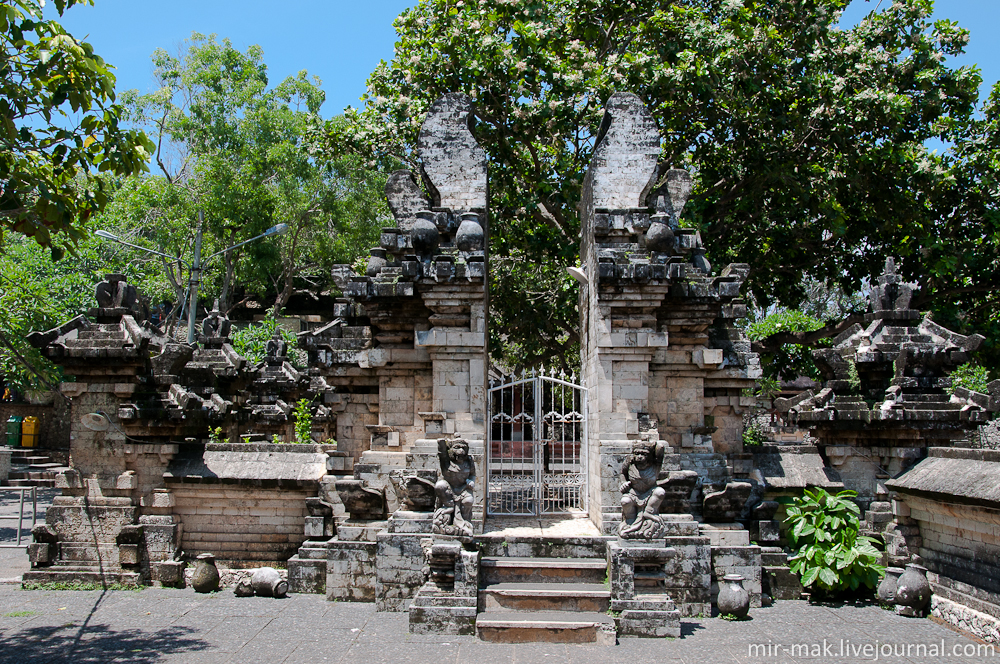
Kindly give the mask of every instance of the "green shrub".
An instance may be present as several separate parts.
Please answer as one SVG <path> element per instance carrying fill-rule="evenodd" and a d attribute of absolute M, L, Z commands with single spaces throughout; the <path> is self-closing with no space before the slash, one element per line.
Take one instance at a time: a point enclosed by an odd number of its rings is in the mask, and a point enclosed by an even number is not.
<path fill-rule="evenodd" d="M 767 435 L 764 428 L 756 417 L 744 417 L 744 427 L 742 436 L 744 447 L 761 447 L 767 440 Z"/>
<path fill-rule="evenodd" d="M 886 569 L 877 563 L 881 554 L 869 537 L 859 535 L 859 507 L 850 499 L 858 495 L 853 491 L 845 490 L 833 495 L 822 489 L 813 491 L 805 490 L 803 496 L 786 501 L 786 520 L 789 540 L 795 553 L 789 559 L 791 571 L 799 575 L 804 588 L 815 586 L 826 593 L 855 591 L 863 586 L 874 590 Z"/>
<path fill-rule="evenodd" d="M 957 367 L 951 374 L 952 384 L 949 392 L 953 393 L 955 388 L 960 387 L 974 391 L 984 393 L 988 393 L 989 371 L 984 367 L 980 366 L 976 366 L 970 363 L 966 363 Z"/>
<path fill-rule="evenodd" d="M 230 335 L 230 342 L 234 349 L 251 363 L 260 363 L 266 358 L 266 344 L 272 337 L 276 329 L 279 331 L 288 348 L 288 358 L 292 365 L 298 368 L 304 368 L 308 357 L 305 352 L 297 348 L 297 339 L 295 334 L 279 326 L 273 307 L 264 319 L 241 328 L 234 328 Z"/>
<path fill-rule="evenodd" d="M 302 444 L 312 442 L 312 424 L 311 401 L 302 397 L 296 404 L 293 412 L 295 420 L 295 442 Z"/>

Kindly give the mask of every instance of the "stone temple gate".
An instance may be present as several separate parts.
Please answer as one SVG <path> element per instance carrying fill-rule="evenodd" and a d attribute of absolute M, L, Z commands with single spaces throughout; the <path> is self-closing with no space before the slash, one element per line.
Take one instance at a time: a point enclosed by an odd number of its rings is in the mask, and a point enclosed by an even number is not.
<path fill-rule="evenodd" d="M 491 375 L 486 348 L 489 223 L 487 157 L 469 129 L 470 98 L 450 93 L 432 105 L 418 137 L 421 172 L 397 171 L 385 188 L 395 225 L 384 229 L 363 275 L 341 265 L 333 273 L 343 294 L 322 326 L 298 334 L 298 346 L 309 354 L 306 366 L 294 366 L 281 339 L 271 341 L 265 362 L 253 366 L 228 344 L 228 322 L 216 312 L 205 321 L 200 345 L 181 345 L 141 318 L 133 289 L 117 274 L 98 286 L 98 308 L 30 340 L 76 379 L 61 388 L 72 401 L 71 469 L 57 479 L 62 492 L 35 533 L 27 582 L 74 579 L 184 585 L 194 556 L 213 553 L 231 583 L 262 564 L 285 564 L 291 591 L 325 593 L 330 600 L 373 601 L 379 610 L 408 612 L 412 632 L 475 633 L 488 640 L 614 641 L 617 636 L 679 636 L 682 617 L 710 614 L 721 578 L 739 573 L 752 605 L 799 594 L 798 580 L 788 572 L 773 497 L 809 486 L 844 487 L 814 447 L 764 454 L 743 450 L 742 427 L 761 364 L 737 323 L 747 312 L 739 293 L 749 267 L 738 263 L 713 271 L 698 232 L 679 223 L 692 183 L 688 173 L 658 164 L 660 138 L 651 115 L 635 95 L 611 96 L 583 189 L 580 283 L 581 374 Z M 314 434 L 335 444 L 292 445 L 263 442 L 291 434 L 292 405 L 304 397 L 315 403 Z M 950 358 L 941 367 L 974 351 L 975 341 L 936 327 L 915 358 Z M 975 426 L 999 408 L 989 396 L 959 391 L 962 418 L 946 419 L 952 429 Z M 900 375 L 889 410 L 941 400 L 901 395 L 945 385 Z M 802 420 L 832 422 L 823 409 L 849 399 L 826 390 L 800 405 Z M 851 466 L 853 484 L 884 489 L 873 469 L 868 485 L 855 476 L 866 471 L 860 462 Z M 872 319 L 908 318 L 882 303 Z M 899 437 L 920 452 L 913 436 L 886 436 L 886 455 Z M 886 372 L 874 372 L 870 390 L 885 390 Z M 900 534 L 892 555 L 904 555 L 907 546 Z M 889 428 L 916 421 L 900 415 Z M 839 446 L 870 444 L 857 436 Z M 225 442 L 207 439 L 218 428 Z"/>

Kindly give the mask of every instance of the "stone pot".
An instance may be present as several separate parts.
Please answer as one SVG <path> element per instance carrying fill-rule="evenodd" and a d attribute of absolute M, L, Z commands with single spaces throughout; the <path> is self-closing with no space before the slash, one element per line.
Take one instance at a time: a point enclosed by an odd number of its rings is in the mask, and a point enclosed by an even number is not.
<path fill-rule="evenodd" d="M 888 567 L 885 576 L 879 584 L 877 588 L 877 596 L 881 602 L 891 605 L 895 604 L 895 600 L 897 585 L 897 580 L 904 571 L 904 569 L 896 567 Z"/>
<path fill-rule="evenodd" d="M 192 586 L 195 591 L 201 593 L 206 593 L 213 592 L 219 589 L 220 575 L 215 563 L 214 555 L 210 553 L 204 553 L 197 556 L 192 575 Z"/>
<path fill-rule="evenodd" d="M 275 569 L 270 567 L 263 567 L 255 570 L 251 577 L 251 584 L 256 595 L 263 597 L 274 597 L 278 598 L 286 596 L 288 586 L 287 582 L 281 579 L 279 572 Z"/>
<path fill-rule="evenodd" d="M 930 601 L 931 591 L 926 575 L 926 568 L 917 564 L 911 563 L 906 565 L 905 571 L 901 574 L 896 583 L 895 602 L 897 606 L 897 614 L 916 617 L 922 615 Z"/>
<path fill-rule="evenodd" d="M 738 618 L 745 618 L 749 612 L 750 604 L 750 594 L 743 586 L 744 576 L 737 574 L 727 574 L 719 584 L 719 592 L 717 600 L 717 605 L 720 615 L 732 615 Z"/>
<path fill-rule="evenodd" d="M 366 273 L 368 277 L 375 277 L 387 263 L 386 252 L 384 249 L 378 249 L 374 248 L 370 250 L 370 257 L 368 261 Z"/>
<path fill-rule="evenodd" d="M 482 248 L 484 239 L 484 232 L 482 227 L 479 222 L 478 214 L 474 213 L 462 213 L 462 220 L 455 237 L 456 245 L 460 251 L 474 251 Z"/>
<path fill-rule="evenodd" d="M 417 219 L 414 223 L 411 230 L 411 239 L 414 250 L 419 254 L 428 254 L 433 252 L 438 246 L 440 242 L 440 235 L 435 220 L 436 216 L 432 211 L 424 210 L 417 213 Z"/>
<path fill-rule="evenodd" d="M 667 218 L 666 215 L 658 214 L 652 216 L 650 226 L 646 233 L 646 248 L 654 252 L 663 253 L 672 253 L 674 246 L 674 234 L 671 228 L 666 223 Z"/>

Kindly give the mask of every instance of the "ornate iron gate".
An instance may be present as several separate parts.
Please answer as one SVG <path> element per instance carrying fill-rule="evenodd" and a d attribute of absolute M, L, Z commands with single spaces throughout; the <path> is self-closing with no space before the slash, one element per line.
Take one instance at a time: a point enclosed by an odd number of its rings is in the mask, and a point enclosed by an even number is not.
<path fill-rule="evenodd" d="M 489 393 L 491 414 L 487 449 L 487 515 L 536 515 L 587 510 L 586 422 L 586 389 L 575 383 L 575 376 L 567 377 L 565 373 L 545 375 L 544 370 L 541 374 L 532 373 L 498 384 L 491 382 Z"/>

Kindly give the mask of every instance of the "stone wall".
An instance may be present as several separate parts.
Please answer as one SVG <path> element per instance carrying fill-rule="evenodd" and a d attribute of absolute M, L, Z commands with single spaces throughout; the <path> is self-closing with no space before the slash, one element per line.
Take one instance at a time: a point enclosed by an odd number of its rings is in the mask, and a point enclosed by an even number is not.
<path fill-rule="evenodd" d="M 305 489 L 267 488 L 230 485 L 179 484 L 170 486 L 175 502 L 172 512 L 182 523 L 181 547 L 186 556 L 193 557 L 204 552 L 213 553 L 222 565 L 252 562 L 283 562 L 293 555 L 305 540 L 304 529 L 307 512 L 305 499 L 315 494 Z"/>
<path fill-rule="evenodd" d="M 897 524 L 916 524 L 919 528 L 919 536 L 907 542 L 927 568 L 932 590 L 936 597 L 962 606 L 975 614 L 958 611 L 945 601 L 936 604 L 939 617 L 954 623 L 953 617 L 961 613 L 975 624 L 992 624 L 987 631 L 976 630 L 977 635 L 996 634 L 1000 623 L 1000 487 L 997 482 L 1000 472 L 1000 451 L 953 448 L 931 448 L 928 457 L 902 476 L 886 483 L 889 489 L 898 492 L 894 507 Z"/>

